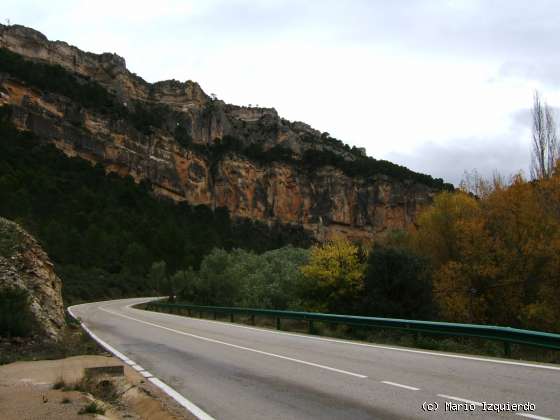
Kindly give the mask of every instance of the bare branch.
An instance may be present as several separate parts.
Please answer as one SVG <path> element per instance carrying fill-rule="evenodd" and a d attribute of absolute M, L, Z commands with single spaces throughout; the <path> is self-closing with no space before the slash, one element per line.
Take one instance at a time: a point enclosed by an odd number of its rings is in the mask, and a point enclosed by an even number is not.
<path fill-rule="evenodd" d="M 531 177 L 534 179 L 541 179 L 550 177 L 553 173 L 557 161 L 560 155 L 559 150 L 558 134 L 553 111 L 546 103 L 541 100 L 539 93 L 535 91 L 532 113 L 532 144 Z"/>

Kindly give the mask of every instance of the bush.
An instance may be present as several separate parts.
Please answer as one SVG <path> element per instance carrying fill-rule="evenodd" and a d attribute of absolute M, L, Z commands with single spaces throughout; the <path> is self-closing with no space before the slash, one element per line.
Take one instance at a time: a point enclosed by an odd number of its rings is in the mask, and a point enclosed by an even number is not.
<path fill-rule="evenodd" d="M 207 305 L 247 307 L 278 309 L 301 309 L 300 296 L 303 278 L 299 267 L 307 261 L 308 250 L 288 246 L 283 248 L 266 252 L 259 255 L 252 252 L 236 249 L 230 252 L 220 249 L 215 249 L 203 260 L 199 271 L 187 270 L 176 273 L 172 278 L 173 283 L 180 289 L 179 296 L 182 300 L 197 304 Z"/>
<path fill-rule="evenodd" d="M 82 408 L 78 413 L 79 414 L 97 414 L 104 415 L 105 413 L 105 409 L 100 405 L 97 402 L 93 401 Z"/>
<path fill-rule="evenodd" d="M 369 254 L 364 283 L 363 313 L 369 316 L 391 317 L 415 319 L 427 319 L 433 317 L 433 308 L 430 279 L 426 260 L 406 250 L 376 245 Z"/>
<path fill-rule="evenodd" d="M 0 335 L 9 337 L 16 336 L 20 337 L 29 336 L 32 332 L 33 323 L 31 314 L 28 307 L 28 295 L 25 290 L 17 289 L 6 289 L 0 291 Z"/>

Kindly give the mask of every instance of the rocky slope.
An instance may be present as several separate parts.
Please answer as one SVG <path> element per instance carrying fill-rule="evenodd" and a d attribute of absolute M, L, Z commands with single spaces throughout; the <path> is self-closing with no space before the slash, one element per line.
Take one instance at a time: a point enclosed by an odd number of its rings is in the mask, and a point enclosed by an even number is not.
<path fill-rule="evenodd" d="M 114 54 L 91 54 L 60 41 L 52 42 L 40 33 L 24 26 L 0 26 L 0 48 L 13 52 L 27 60 L 61 66 L 72 78 L 75 88 L 68 90 L 68 83 L 57 85 L 21 70 L 26 65 L 0 66 L 0 105 L 10 105 L 13 121 L 20 129 L 32 131 L 46 141 L 51 142 L 70 156 L 78 156 L 103 165 L 107 170 L 150 182 L 156 193 L 174 200 L 217 207 L 226 206 L 233 216 L 263 221 L 302 225 L 319 240 L 341 235 L 355 239 L 366 239 L 392 228 L 403 228 L 413 224 L 418 213 L 442 186 L 442 181 L 395 166 L 405 176 L 391 177 L 383 174 L 355 175 L 341 167 L 364 162 L 363 150 L 348 147 L 341 142 L 300 122 L 291 122 L 279 117 L 275 109 L 239 107 L 208 97 L 196 82 L 166 81 L 150 84 L 126 69 L 124 59 Z M 336 156 L 338 164 L 306 165 L 314 155 Z M 86 88 L 96 94 L 73 94 Z M 94 90 L 101 85 L 103 92 Z"/>
<path fill-rule="evenodd" d="M 55 273 L 51 262 L 36 240 L 15 223 L 0 217 L 0 293 L 9 290 L 22 290 L 27 292 L 28 298 L 28 308 L 32 318 L 34 331 L 39 336 L 55 341 L 59 339 L 65 325 L 64 308 L 61 293 L 62 283 Z"/>

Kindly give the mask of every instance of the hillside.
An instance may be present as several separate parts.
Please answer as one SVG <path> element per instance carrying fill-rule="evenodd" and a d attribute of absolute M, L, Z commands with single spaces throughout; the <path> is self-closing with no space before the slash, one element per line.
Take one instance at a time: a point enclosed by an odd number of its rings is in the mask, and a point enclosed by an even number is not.
<path fill-rule="evenodd" d="M 136 182 L 147 181 L 156 194 L 193 205 L 205 205 L 212 209 L 227 208 L 233 219 L 249 219 L 271 224 L 300 226 L 319 241 L 341 234 L 352 239 L 369 239 L 392 228 L 402 228 L 414 223 L 419 211 L 431 201 L 436 191 L 452 187 L 441 180 L 413 172 L 404 167 L 364 156 L 363 151 L 353 148 L 300 122 L 290 122 L 280 117 L 274 109 L 239 107 L 208 96 L 196 82 L 166 81 L 150 84 L 127 70 L 124 59 L 114 54 L 95 54 L 83 52 L 63 42 L 52 42 L 37 31 L 17 25 L 0 27 L 0 104 L 11 106 L 11 121 L 19 129 L 33 132 L 44 142 L 51 143 L 66 154 L 102 164 L 106 171 L 131 176 Z"/>
<path fill-rule="evenodd" d="M 227 209 L 221 207 L 212 212 L 207 206 L 176 205 L 170 200 L 153 197 L 146 183 L 138 185 L 129 177 L 121 177 L 114 174 L 106 175 L 103 169 L 79 158 L 70 158 L 52 145 L 40 141 L 34 134 L 17 130 L 9 121 L 9 108 L 3 107 L 0 117 L 0 216 L 19 221 L 41 241 L 64 281 L 63 293 L 67 301 L 154 293 L 155 288 L 146 276 L 152 262 L 165 261 L 170 272 L 189 266 L 197 268 L 203 257 L 215 247 L 226 249 L 239 247 L 260 252 L 290 243 L 307 247 L 311 240 L 301 227 L 270 226 L 248 220 L 232 221 Z"/>

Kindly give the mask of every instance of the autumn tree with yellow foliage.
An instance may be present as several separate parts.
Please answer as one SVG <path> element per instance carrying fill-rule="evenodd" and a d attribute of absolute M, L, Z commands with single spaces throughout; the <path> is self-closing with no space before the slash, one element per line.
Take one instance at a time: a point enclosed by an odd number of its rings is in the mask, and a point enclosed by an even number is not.
<path fill-rule="evenodd" d="M 443 320 L 450 321 L 500 324 L 554 331 L 560 331 L 560 175 L 557 170 L 550 178 L 528 182 L 519 175 L 513 177 L 508 186 L 497 183 L 480 199 L 461 191 L 441 194 L 436 197 L 434 204 L 423 213 L 418 220 L 419 228 L 413 235 L 412 243 L 417 252 L 430 258 L 433 269 L 433 294 Z"/>
<path fill-rule="evenodd" d="M 308 263 L 300 268 L 305 280 L 303 293 L 307 302 L 307 309 L 321 312 L 352 313 L 356 311 L 364 287 L 363 280 L 365 265 L 365 256 L 360 247 L 344 239 L 337 239 L 312 247 Z"/>

